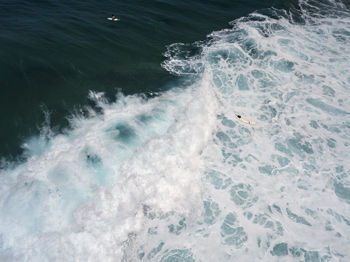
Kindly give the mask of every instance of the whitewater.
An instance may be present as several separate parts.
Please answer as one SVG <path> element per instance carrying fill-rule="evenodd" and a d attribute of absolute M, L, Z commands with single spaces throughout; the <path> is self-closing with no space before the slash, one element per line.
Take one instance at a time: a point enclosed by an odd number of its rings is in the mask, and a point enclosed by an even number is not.
<path fill-rule="evenodd" d="M 125 96 L 118 92 L 116 102 L 109 102 L 103 94 L 91 91 L 89 97 L 96 106 L 84 109 L 88 114 L 77 113 L 69 117 L 71 127 L 59 135 L 50 130 L 49 112 L 39 135 L 28 139 L 23 145 L 25 161 L 19 162 L 2 161 L 0 175 L 0 261 L 292 261 L 350 261 L 350 255 L 350 100 L 350 11 L 340 2 L 300 1 L 297 9 L 292 12 L 274 9 L 259 11 L 231 22 L 229 29 L 213 32 L 204 40 L 192 44 L 176 43 L 167 47 L 163 68 L 184 79 L 168 91 L 149 96 L 141 95 Z M 257 125 L 249 125 L 238 120 L 236 114 L 252 119 Z"/>

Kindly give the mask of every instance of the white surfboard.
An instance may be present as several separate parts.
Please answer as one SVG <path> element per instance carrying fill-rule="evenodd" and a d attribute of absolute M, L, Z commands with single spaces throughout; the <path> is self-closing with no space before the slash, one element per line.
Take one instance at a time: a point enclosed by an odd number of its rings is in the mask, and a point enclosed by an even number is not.
<path fill-rule="evenodd" d="M 106 18 L 109 20 L 114 21 L 119 21 L 119 19 L 117 18 L 113 18 L 115 19 L 108 17 L 110 18 Z"/>
<path fill-rule="evenodd" d="M 243 122 L 251 125 L 255 125 L 256 123 L 255 121 L 251 120 L 248 119 L 240 115 L 236 114 L 236 117 Z"/>

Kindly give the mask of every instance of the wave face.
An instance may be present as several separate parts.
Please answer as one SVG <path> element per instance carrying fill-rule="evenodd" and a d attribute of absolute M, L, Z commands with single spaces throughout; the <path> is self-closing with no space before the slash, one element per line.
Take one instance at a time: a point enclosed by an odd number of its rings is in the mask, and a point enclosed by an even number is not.
<path fill-rule="evenodd" d="M 350 166 L 349 162 L 350 120 L 349 88 L 350 84 L 350 13 L 343 4 L 324 1 L 320 3 L 302 1 L 294 13 L 271 9 L 232 22 L 232 28 L 211 33 L 206 41 L 191 45 L 175 44 L 169 46 L 163 66 L 172 73 L 191 78 L 191 84 L 175 87 L 152 98 L 119 95 L 116 103 L 107 103 L 100 93 L 91 93 L 90 98 L 95 101 L 102 113 L 91 112 L 88 118 L 74 116 L 71 120 L 72 129 L 61 135 L 53 136 L 45 126 L 41 136 L 30 139 L 23 145 L 28 160 L 21 164 L 7 163 L 0 173 L 0 257 L 2 261 L 265 261 L 345 261 L 350 259 L 350 253 L 347 247 L 350 240 Z M 255 120 L 257 125 L 248 125 L 238 120 L 236 114 Z"/>

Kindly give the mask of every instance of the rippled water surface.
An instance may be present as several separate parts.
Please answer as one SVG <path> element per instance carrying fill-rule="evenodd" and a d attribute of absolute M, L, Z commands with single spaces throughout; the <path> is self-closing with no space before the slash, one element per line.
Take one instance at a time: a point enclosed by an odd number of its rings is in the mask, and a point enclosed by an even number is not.
<path fill-rule="evenodd" d="M 173 41 L 163 48 L 165 59 L 154 60 L 164 68 L 166 88 L 160 81 L 148 90 L 115 92 L 116 97 L 112 102 L 108 94 L 111 90 L 91 88 L 86 96 L 91 106 L 68 116 L 69 128 L 60 133 L 52 128 L 50 111 L 44 110 L 45 121 L 41 122 L 40 134 L 27 137 L 22 145 L 22 162 L 4 160 L 0 175 L 0 257 L 2 261 L 266 261 L 348 261 L 350 237 L 350 103 L 349 99 L 350 79 L 350 12 L 342 2 L 301 1 L 297 3 L 281 3 L 239 16 L 228 25 L 214 30 L 206 37 L 185 41 Z M 237 118 L 237 114 L 257 123 L 251 126 Z M 212 12 L 229 12 L 230 5 L 224 5 Z M 197 5 L 210 13 L 212 2 Z M 168 5 L 172 2 L 156 2 Z"/>

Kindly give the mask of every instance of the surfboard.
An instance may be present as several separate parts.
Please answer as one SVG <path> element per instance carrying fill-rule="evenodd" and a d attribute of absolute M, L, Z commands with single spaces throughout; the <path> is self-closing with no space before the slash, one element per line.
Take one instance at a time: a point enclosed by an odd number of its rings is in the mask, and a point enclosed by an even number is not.
<path fill-rule="evenodd" d="M 255 121 L 251 120 L 248 119 L 240 115 L 236 114 L 236 117 L 243 122 L 251 125 L 255 125 L 256 123 Z"/>
<path fill-rule="evenodd" d="M 117 18 L 111 19 L 113 18 L 108 17 L 110 18 L 106 18 L 109 20 L 114 21 L 119 21 L 119 19 Z"/>

